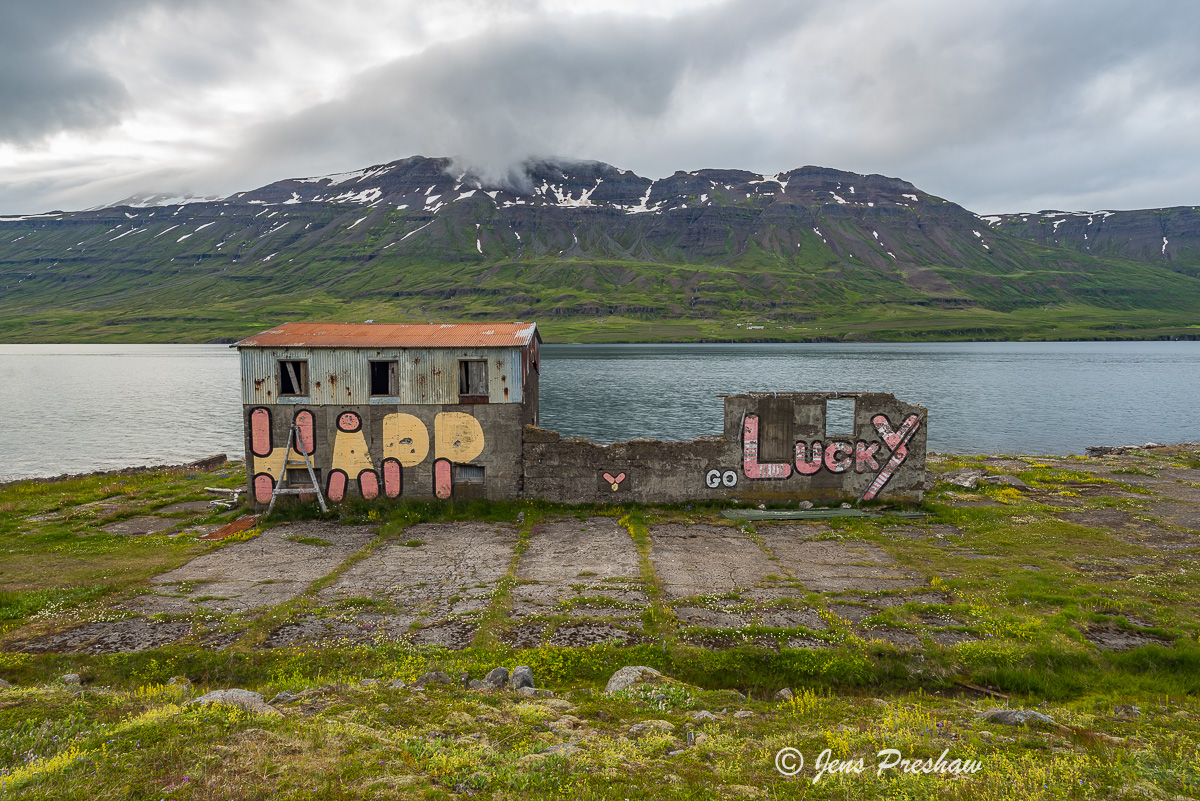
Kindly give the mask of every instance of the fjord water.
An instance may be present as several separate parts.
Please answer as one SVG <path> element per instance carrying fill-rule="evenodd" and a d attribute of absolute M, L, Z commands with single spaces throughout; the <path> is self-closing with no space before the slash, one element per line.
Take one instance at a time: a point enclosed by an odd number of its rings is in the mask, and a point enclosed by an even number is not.
<path fill-rule="evenodd" d="M 1080 453 L 1089 445 L 1200 440 L 1200 342 L 1046 343 L 607 345 L 545 345 L 541 373 L 541 426 L 606 443 L 636 437 L 687 439 L 722 432 L 722 402 L 716 395 L 753 391 L 884 391 L 929 408 L 929 448 L 947 452 L 1057 454 Z M 239 365 L 235 351 L 221 345 L 0 345 L 0 481 L 150 464 L 181 463 L 220 452 L 243 458 Z"/>

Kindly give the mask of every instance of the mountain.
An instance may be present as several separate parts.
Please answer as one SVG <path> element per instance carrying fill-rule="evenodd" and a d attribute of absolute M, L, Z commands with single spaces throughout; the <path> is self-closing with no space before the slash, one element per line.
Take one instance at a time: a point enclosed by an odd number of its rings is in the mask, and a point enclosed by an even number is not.
<path fill-rule="evenodd" d="M 1129 259 L 1160 266 L 1193 277 L 1200 276 L 1200 207 L 1174 207 L 1169 208 L 1127 211 L 1066 212 L 1049 210 L 1031 214 L 1002 214 L 984 217 L 990 228 L 1044 244 L 1066 248 L 1096 256 Z"/>
<path fill-rule="evenodd" d="M 534 319 L 558 341 L 706 339 L 971 339 L 1189 336 L 1200 311 L 1200 278 L 1132 249 L 1095 252 L 1038 239 L 1033 218 L 1019 224 L 1008 216 L 983 218 L 899 179 L 808 166 L 771 176 L 711 168 L 652 180 L 600 162 L 533 162 L 503 183 L 488 182 L 454 168 L 450 160 L 415 157 L 339 175 L 285 180 L 222 199 L 137 197 L 110 208 L 0 218 L 0 339 L 8 341 L 102 340 L 201 341 L 235 338 L 287 319 L 378 320 Z"/>

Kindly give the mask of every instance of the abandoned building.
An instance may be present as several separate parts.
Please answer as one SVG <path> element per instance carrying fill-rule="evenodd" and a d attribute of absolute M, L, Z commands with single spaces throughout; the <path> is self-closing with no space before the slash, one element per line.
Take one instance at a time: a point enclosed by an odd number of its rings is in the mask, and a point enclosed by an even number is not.
<path fill-rule="evenodd" d="M 285 469 L 289 484 L 310 485 L 303 454 L 309 455 L 326 498 L 335 502 L 352 493 L 365 497 L 516 498 L 522 483 L 522 427 L 537 423 L 540 336 L 535 324 L 337 324 L 287 323 L 233 344 L 240 353 L 246 448 L 250 490 L 257 502 L 266 504 Z M 293 422 L 299 435 L 291 442 Z"/>
<path fill-rule="evenodd" d="M 249 490 L 259 504 L 269 503 L 279 481 L 311 487 L 305 455 L 326 498 L 335 503 L 348 496 L 401 498 L 537 498 L 573 504 L 619 499 L 646 503 L 730 499 L 771 502 L 803 500 L 822 502 L 890 500 L 919 503 L 923 494 L 927 411 L 883 393 L 755 393 L 724 396 L 724 432 L 685 443 L 637 439 L 605 446 L 538 428 L 539 333 L 535 324 L 337 324 L 287 323 L 234 344 L 240 353 Z"/>

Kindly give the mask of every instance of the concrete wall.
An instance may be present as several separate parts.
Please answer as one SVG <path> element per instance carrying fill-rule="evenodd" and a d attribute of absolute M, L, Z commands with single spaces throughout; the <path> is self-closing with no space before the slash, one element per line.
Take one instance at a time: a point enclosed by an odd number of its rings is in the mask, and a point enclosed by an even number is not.
<path fill-rule="evenodd" d="M 717 499 L 776 501 L 809 499 L 815 502 L 887 500 L 919 502 L 923 494 L 926 441 L 926 410 L 882 393 L 766 393 L 725 397 L 724 435 L 689 442 L 633 441 L 602 446 L 577 438 L 562 438 L 555 432 L 529 427 L 524 432 L 524 496 L 573 503 L 625 500 L 659 502 Z M 853 402 L 853 421 L 844 434 L 826 429 L 826 401 Z"/>
<path fill-rule="evenodd" d="M 282 466 L 292 420 L 299 422 L 302 432 L 301 449 L 311 454 L 322 490 L 331 503 L 347 497 L 465 498 L 476 497 L 499 499 L 519 497 L 522 480 L 522 427 L 534 420 L 534 410 L 527 404 L 444 404 L 312 406 L 269 404 L 243 406 L 249 491 L 258 503 L 267 504 Z M 299 467 L 289 467 L 292 486 L 309 483 L 300 452 L 291 452 L 290 461 L 302 462 Z M 470 467 L 483 468 L 482 483 L 474 483 L 478 477 L 463 475 Z"/>

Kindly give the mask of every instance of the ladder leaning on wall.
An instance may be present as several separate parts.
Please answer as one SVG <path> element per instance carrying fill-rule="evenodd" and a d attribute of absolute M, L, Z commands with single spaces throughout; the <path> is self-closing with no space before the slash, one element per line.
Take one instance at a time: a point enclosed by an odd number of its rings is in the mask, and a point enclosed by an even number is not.
<path fill-rule="evenodd" d="M 278 496 L 286 494 L 303 495 L 310 495 L 315 493 L 322 512 L 328 511 L 311 462 L 309 454 L 300 448 L 301 438 L 298 426 L 293 420 L 290 432 L 288 442 L 284 450 L 283 464 L 273 490 L 271 500 L 266 513 L 270 514 Z M 297 467 L 305 466 L 311 483 L 309 486 L 285 487 L 288 481 L 288 467 Z M 299 453 L 303 458 L 303 462 L 288 458 L 294 453 Z"/>

